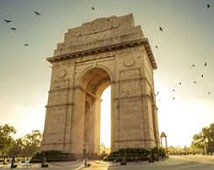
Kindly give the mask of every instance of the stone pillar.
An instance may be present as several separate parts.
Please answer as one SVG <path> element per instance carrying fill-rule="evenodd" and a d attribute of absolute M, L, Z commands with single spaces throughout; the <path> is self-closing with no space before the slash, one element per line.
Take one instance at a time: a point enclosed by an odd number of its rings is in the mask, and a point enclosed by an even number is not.
<path fill-rule="evenodd" d="M 84 142 L 84 133 L 85 115 L 85 102 L 86 96 L 85 92 L 80 89 L 82 88 L 77 88 L 79 87 L 75 88 L 74 97 L 74 102 L 75 100 L 74 106 L 74 110 L 72 118 L 72 129 L 71 136 L 72 134 L 71 141 L 71 152 L 77 157 L 82 157 L 83 146 Z"/>

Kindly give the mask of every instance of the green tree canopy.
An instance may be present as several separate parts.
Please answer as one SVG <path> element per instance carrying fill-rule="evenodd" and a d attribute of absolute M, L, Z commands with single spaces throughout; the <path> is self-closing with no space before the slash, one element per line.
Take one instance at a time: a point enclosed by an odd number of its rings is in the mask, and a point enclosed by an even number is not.
<path fill-rule="evenodd" d="M 41 131 L 35 130 L 33 131 L 31 132 L 33 133 L 28 134 L 22 138 L 22 140 L 24 147 L 23 152 L 24 156 L 25 156 L 29 157 L 33 155 L 40 150 L 41 142 L 42 138 L 42 134 L 39 132 Z"/>
<path fill-rule="evenodd" d="M 11 135 L 16 133 L 16 131 L 14 127 L 7 124 L 3 125 L 5 126 L 0 126 L 0 154 L 3 155 L 7 154 L 14 142 L 14 140 Z"/>
<path fill-rule="evenodd" d="M 23 153 L 24 145 L 22 139 L 23 138 L 19 138 L 19 139 L 14 140 L 11 147 L 10 148 L 8 152 L 8 155 L 11 156 L 22 156 L 25 154 Z"/>
<path fill-rule="evenodd" d="M 213 123 L 208 127 L 204 127 L 199 134 L 195 134 L 193 137 L 193 145 L 198 148 L 203 149 L 205 151 L 213 153 L 214 151 L 214 123 Z"/>
<path fill-rule="evenodd" d="M 41 142 L 42 138 L 42 134 L 37 130 L 35 130 L 21 138 L 16 139 L 16 140 L 12 138 L 12 134 L 16 133 L 16 131 L 14 127 L 6 124 L 4 126 L 0 126 L 0 155 L 19 156 L 24 156 L 28 157 L 33 156 L 36 152 L 40 151 Z"/>

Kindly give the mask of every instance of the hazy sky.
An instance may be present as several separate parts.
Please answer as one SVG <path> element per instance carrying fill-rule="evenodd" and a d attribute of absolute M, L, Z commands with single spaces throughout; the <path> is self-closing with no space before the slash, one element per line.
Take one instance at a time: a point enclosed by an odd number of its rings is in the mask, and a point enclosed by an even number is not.
<path fill-rule="evenodd" d="M 160 92 L 157 99 L 160 132 L 165 131 L 168 136 L 169 145 L 190 145 L 193 134 L 199 132 L 203 126 L 207 126 L 214 121 L 214 38 L 213 29 L 214 31 L 214 2 L 210 0 L 101 0 L 0 0 L 0 112 L 0 125 L 8 123 L 14 126 L 18 131 L 17 136 L 21 136 L 35 129 L 43 130 L 44 126 L 45 110 L 50 82 L 51 69 L 49 68 L 50 64 L 45 59 L 52 56 L 57 43 L 63 41 L 64 33 L 70 28 L 75 27 L 99 17 L 107 17 L 113 15 L 122 15 L 133 13 L 136 25 L 141 25 L 144 32 L 145 36 L 149 38 L 158 67 L 155 73 L 155 81 L 156 91 Z M 43 14 L 37 17 L 33 12 L 35 10 Z M 7 24 L 2 19 L 9 19 L 14 22 Z M 163 26 L 164 32 L 158 31 L 159 26 Z M 8 28 L 16 27 L 18 31 L 13 31 Z M 206 9 L 206 3 L 210 3 L 210 9 Z M 24 43 L 29 43 L 30 47 L 24 47 Z M 93 12 L 91 9 L 92 6 L 96 8 Z M 207 61 L 207 68 L 203 65 Z M 108 96 L 108 89 L 105 94 Z M 158 45 L 158 50 L 154 47 Z M 195 64 L 194 69 L 191 64 Z M 204 75 L 203 79 L 200 74 Z M 195 85 L 193 81 L 197 82 Z"/>

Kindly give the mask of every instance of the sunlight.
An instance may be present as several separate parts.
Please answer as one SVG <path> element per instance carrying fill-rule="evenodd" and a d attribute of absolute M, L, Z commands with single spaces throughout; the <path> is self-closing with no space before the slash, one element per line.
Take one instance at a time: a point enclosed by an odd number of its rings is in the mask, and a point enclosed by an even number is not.
<path fill-rule="evenodd" d="M 112 147 L 111 146 L 111 114 L 111 88 L 109 85 L 109 87 L 105 89 L 101 97 L 102 100 L 101 105 L 101 114 L 100 123 L 101 121 L 100 130 L 100 142 L 101 146 L 103 145 L 108 148 Z"/>

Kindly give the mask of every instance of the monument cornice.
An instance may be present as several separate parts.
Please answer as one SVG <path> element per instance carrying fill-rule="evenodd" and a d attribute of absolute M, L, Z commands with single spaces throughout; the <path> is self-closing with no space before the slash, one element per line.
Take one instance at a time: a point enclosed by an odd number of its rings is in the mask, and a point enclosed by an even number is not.
<path fill-rule="evenodd" d="M 114 50 L 123 49 L 128 47 L 132 47 L 137 46 L 144 45 L 146 51 L 150 61 L 153 69 L 157 69 L 157 65 L 152 52 L 149 42 L 147 38 L 142 38 L 144 39 L 140 39 L 123 42 L 100 47 L 88 49 L 89 50 L 84 50 L 71 53 L 59 55 L 52 57 L 47 58 L 47 60 L 51 63 L 57 62 L 60 61 L 67 60 L 72 58 L 73 59 L 75 58 L 84 56 L 89 55 L 101 53 Z"/>

